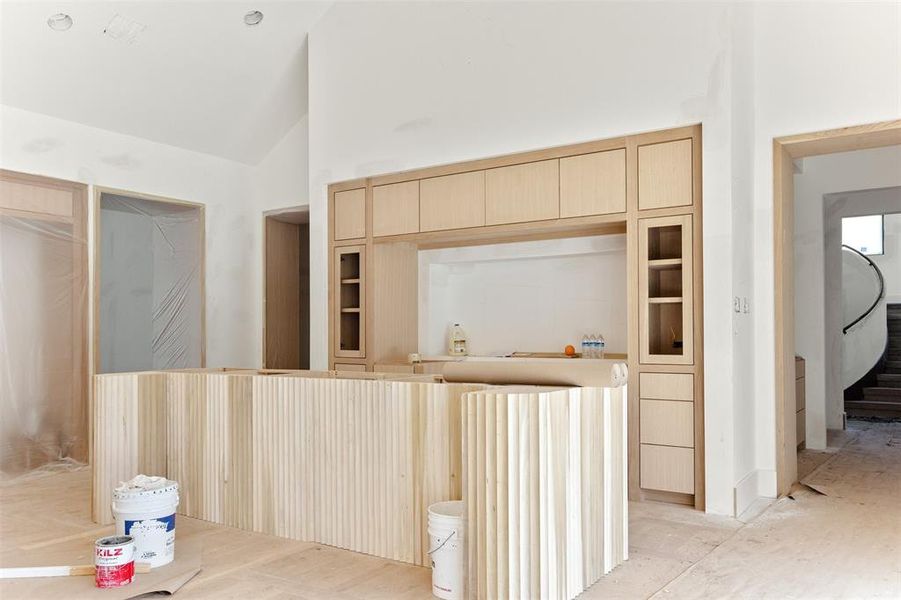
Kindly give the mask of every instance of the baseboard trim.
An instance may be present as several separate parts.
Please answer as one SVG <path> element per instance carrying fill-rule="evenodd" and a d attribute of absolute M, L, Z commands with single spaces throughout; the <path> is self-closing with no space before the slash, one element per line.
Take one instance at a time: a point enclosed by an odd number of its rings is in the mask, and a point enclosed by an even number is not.
<path fill-rule="evenodd" d="M 733 516 L 738 517 L 744 513 L 761 498 L 775 498 L 776 482 L 775 471 L 758 469 L 750 472 L 737 483 L 734 488 L 734 497 Z"/>

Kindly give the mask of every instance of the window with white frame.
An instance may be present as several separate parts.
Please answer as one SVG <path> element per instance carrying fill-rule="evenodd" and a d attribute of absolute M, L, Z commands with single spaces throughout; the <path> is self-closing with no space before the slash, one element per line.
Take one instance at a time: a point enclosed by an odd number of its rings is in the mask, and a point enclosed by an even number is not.
<path fill-rule="evenodd" d="M 848 217 L 842 219 L 842 243 L 855 249 L 865 255 L 882 255 L 884 251 L 884 228 L 883 215 L 868 215 L 870 216 Z"/>

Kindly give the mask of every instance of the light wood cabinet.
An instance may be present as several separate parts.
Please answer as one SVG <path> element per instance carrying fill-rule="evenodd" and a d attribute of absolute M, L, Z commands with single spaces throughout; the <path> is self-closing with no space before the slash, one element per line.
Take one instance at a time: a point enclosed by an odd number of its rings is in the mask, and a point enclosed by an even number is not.
<path fill-rule="evenodd" d="M 655 445 L 642 443 L 640 450 L 640 484 L 642 488 L 647 489 L 686 494 L 693 494 L 695 490 L 694 473 L 694 449 L 686 448 Z"/>
<path fill-rule="evenodd" d="M 364 245 L 335 248 L 335 261 L 333 289 L 334 293 L 334 356 L 344 358 L 365 358 L 365 297 L 366 287 L 365 283 L 366 249 Z"/>
<path fill-rule="evenodd" d="M 362 238 L 366 237 L 365 214 L 365 200 L 366 192 L 365 188 L 336 192 L 334 196 L 333 208 L 334 212 L 334 229 L 333 234 L 335 240 L 341 240 Z"/>
<path fill-rule="evenodd" d="M 795 382 L 796 404 L 796 443 L 799 448 L 806 446 L 806 392 L 805 359 L 795 356 Z"/>
<path fill-rule="evenodd" d="M 647 364 L 693 364 L 693 269 L 692 214 L 639 220 L 639 318 L 640 362 Z"/>
<path fill-rule="evenodd" d="M 640 442 L 645 443 L 659 445 L 694 448 L 694 416 L 693 403 L 689 402 L 670 400 L 657 400 L 641 398 L 640 403 Z"/>
<path fill-rule="evenodd" d="M 554 219 L 559 218 L 559 160 L 555 159 L 491 169 L 486 172 L 486 225 L 493 225 Z"/>
<path fill-rule="evenodd" d="M 373 237 L 383 236 L 415 233 L 419 232 L 420 218 L 420 182 L 416 180 L 401 183 L 377 186 L 373 187 L 372 209 L 373 213 Z"/>
<path fill-rule="evenodd" d="M 340 371 L 361 372 L 366 372 L 366 365 L 361 363 L 334 363 L 334 370 Z"/>
<path fill-rule="evenodd" d="M 693 198 L 692 139 L 685 139 L 638 146 L 638 202 L 640 210 L 685 206 L 691 206 Z"/>
<path fill-rule="evenodd" d="M 480 227 L 485 225 L 485 170 L 424 179 L 420 183 L 420 227 L 422 232 L 457 229 L 472 227 Z"/>
<path fill-rule="evenodd" d="M 676 400 L 692 402 L 694 398 L 693 374 L 689 373 L 662 373 L 646 372 L 639 375 L 639 389 L 640 397 L 644 399 L 657 399 Z"/>
<path fill-rule="evenodd" d="M 560 218 L 617 213 L 624 213 L 626 209 L 626 149 L 613 150 L 570 157 L 560 159 Z"/>

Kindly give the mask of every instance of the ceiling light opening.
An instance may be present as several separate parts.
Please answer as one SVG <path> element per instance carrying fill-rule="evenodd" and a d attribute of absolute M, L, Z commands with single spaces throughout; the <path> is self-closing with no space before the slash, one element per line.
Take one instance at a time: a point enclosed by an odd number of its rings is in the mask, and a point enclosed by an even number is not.
<path fill-rule="evenodd" d="M 56 31 L 65 31 L 71 28 L 73 24 L 72 18 L 67 14 L 61 13 L 57 13 L 48 18 L 47 23 L 50 28 Z"/>
<path fill-rule="evenodd" d="M 262 21 L 264 16 L 262 12 L 257 10 L 252 11 L 248 12 L 244 15 L 244 20 L 245 24 L 249 26 L 253 26 L 257 25 Z"/>

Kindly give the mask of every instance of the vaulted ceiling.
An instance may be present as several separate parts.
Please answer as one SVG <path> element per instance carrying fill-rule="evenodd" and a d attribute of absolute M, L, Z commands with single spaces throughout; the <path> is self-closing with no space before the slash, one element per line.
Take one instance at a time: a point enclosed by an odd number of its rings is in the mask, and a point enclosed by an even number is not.
<path fill-rule="evenodd" d="M 55 2 L 33 1 L 0 1 L 0 103 L 59 118 L 255 165 L 307 111 L 307 33 L 331 3 L 294 1 L 236 2 L 230 0 L 166 2 L 151 1 Z M 75 24 L 67 31 L 53 31 L 46 22 L 56 12 L 70 14 Z M 262 11 L 264 19 L 258 26 L 246 26 L 243 15 L 252 10 Z"/>

